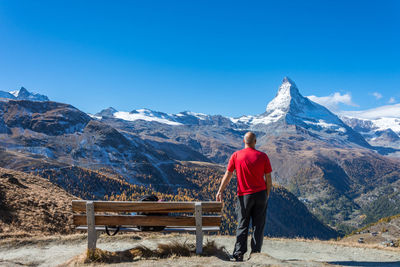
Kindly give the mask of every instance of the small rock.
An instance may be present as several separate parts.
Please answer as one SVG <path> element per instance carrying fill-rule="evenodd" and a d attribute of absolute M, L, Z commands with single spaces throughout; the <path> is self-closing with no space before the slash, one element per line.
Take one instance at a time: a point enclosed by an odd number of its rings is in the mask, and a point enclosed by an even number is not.
<path fill-rule="evenodd" d="M 14 176 L 12 174 L 8 173 L 3 173 L 0 177 L 1 178 L 6 178 L 11 179 L 9 178 L 14 178 Z"/>

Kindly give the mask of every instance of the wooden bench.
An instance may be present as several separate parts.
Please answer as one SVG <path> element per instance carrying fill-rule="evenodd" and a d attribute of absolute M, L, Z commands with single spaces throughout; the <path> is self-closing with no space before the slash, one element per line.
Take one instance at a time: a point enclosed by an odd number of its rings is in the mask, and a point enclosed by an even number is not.
<path fill-rule="evenodd" d="M 120 226 L 120 231 L 141 231 L 136 226 L 167 226 L 163 231 L 172 232 L 192 232 L 196 233 L 196 254 L 202 254 L 203 232 L 216 232 L 220 231 L 221 219 L 222 203 L 210 201 L 204 202 L 155 202 L 147 201 L 143 202 L 121 201 L 100 201 L 72 200 L 73 222 L 77 230 L 88 230 L 88 249 L 93 251 L 96 247 L 97 237 L 97 232 L 105 231 L 105 226 Z M 131 212 L 138 213 L 164 213 L 161 215 L 132 215 Z M 215 213 L 212 215 L 203 215 L 203 213 Z"/>

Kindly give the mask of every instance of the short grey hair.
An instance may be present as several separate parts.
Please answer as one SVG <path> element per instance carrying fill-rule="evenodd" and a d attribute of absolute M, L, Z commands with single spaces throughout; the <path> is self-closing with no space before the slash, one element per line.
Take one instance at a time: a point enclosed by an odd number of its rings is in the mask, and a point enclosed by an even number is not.
<path fill-rule="evenodd" d="M 252 132 L 247 132 L 244 136 L 244 142 L 247 144 L 251 144 L 256 141 L 256 135 Z"/>

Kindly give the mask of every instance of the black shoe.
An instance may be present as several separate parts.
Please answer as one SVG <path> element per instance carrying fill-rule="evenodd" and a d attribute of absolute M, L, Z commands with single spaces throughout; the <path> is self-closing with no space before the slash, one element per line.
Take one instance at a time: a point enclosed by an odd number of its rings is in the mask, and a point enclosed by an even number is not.
<path fill-rule="evenodd" d="M 236 261 L 237 262 L 243 262 L 243 254 L 234 254 L 233 257 Z"/>

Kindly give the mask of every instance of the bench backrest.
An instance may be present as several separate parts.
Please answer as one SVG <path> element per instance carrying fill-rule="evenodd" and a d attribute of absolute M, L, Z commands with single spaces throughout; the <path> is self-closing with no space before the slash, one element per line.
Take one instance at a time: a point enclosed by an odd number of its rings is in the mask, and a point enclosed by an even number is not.
<path fill-rule="evenodd" d="M 221 221 L 222 203 L 213 201 L 199 202 L 153 202 L 147 201 L 143 202 L 123 201 L 97 201 L 73 200 L 72 205 L 72 209 L 74 213 L 73 218 L 73 224 L 77 226 L 87 225 L 87 214 L 94 213 L 94 221 L 95 225 L 108 226 L 114 225 L 133 226 L 174 226 L 187 227 L 196 226 L 196 215 L 202 217 L 202 226 L 221 226 Z M 123 213 L 132 213 L 130 212 L 153 213 L 186 213 L 195 215 L 170 215 L 166 216 L 158 215 L 142 215 L 120 214 Z M 212 213 L 215 215 L 203 215 L 203 213 Z M 104 214 L 106 213 L 115 213 L 113 214 Z"/>

